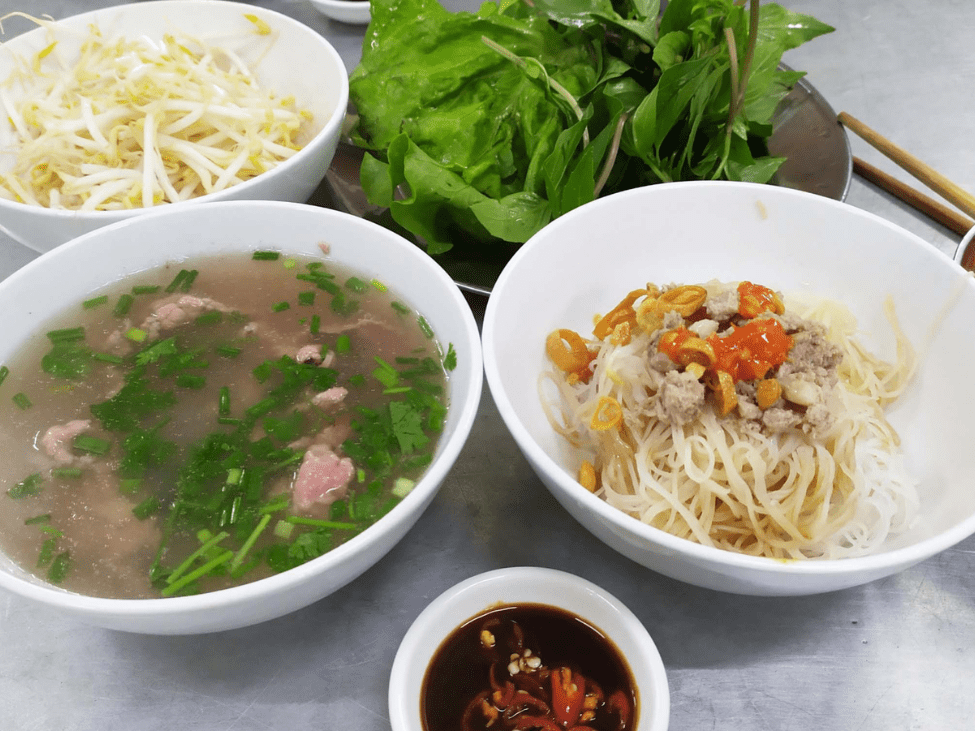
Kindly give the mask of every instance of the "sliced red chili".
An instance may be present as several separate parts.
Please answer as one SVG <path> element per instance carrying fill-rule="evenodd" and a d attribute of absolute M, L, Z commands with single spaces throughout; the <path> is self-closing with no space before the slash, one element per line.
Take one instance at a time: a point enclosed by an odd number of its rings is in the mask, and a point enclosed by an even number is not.
<path fill-rule="evenodd" d="M 513 727 L 514 731 L 527 731 L 533 729 L 537 729 L 540 731 L 565 731 L 551 720 L 545 717 L 539 716 L 531 716 L 523 715 L 513 719 L 515 724 Z"/>
<path fill-rule="evenodd" d="M 552 697 L 552 709 L 556 719 L 563 726 L 568 728 L 576 723 L 579 719 L 585 698 L 585 677 L 572 671 L 568 668 L 562 667 L 551 671 Z"/>
<path fill-rule="evenodd" d="M 624 731 L 629 728 L 632 717 L 632 706 L 630 700 L 622 690 L 616 690 L 609 698 L 607 702 L 607 708 L 618 715 L 620 720 L 618 727 L 619 731 Z"/>

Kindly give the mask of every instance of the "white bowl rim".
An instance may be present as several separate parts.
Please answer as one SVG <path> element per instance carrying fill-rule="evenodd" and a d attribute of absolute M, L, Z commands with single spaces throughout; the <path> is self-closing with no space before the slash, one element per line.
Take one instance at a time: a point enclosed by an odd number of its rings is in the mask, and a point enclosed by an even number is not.
<path fill-rule="evenodd" d="M 637 198 L 678 187 L 707 189 L 736 187 L 760 191 L 765 195 L 792 196 L 822 201 L 823 205 L 845 211 L 844 215 L 859 216 L 876 222 L 925 247 L 932 246 L 916 235 L 873 213 L 845 203 L 798 190 L 758 183 L 719 181 L 687 181 L 651 185 L 612 194 L 570 211 L 551 223 L 517 250 L 501 273 L 488 300 L 482 326 L 482 346 L 486 378 L 493 398 L 502 417 L 520 448 L 541 464 L 543 470 L 568 495 L 617 529 L 622 530 L 674 554 L 683 554 L 694 560 L 744 569 L 766 575 L 807 575 L 824 576 L 871 572 L 889 566 L 918 562 L 954 545 L 975 532 L 975 513 L 951 528 L 910 545 L 864 556 L 830 560 L 783 560 L 747 555 L 699 544 L 645 524 L 610 505 L 587 490 L 563 470 L 558 463 L 535 443 L 504 390 L 494 347 L 497 303 L 520 260 L 528 255 L 537 241 L 553 232 L 552 226 L 569 226 L 575 218 L 617 199 L 627 197 Z M 946 254 L 932 247 L 932 254 L 948 259 Z"/>
<path fill-rule="evenodd" d="M 239 194 L 264 183 L 272 176 L 288 173 L 292 165 L 286 164 L 303 158 L 302 152 L 311 152 L 317 142 L 332 135 L 343 124 L 349 96 L 348 73 L 345 64 L 337 50 L 328 39 L 300 21 L 275 10 L 258 6 L 243 6 L 235 0 L 148 0 L 144 2 L 131 2 L 87 11 L 62 18 L 57 22 L 66 24 L 87 23 L 91 17 L 120 12 L 135 11 L 151 6 L 171 5 L 184 10 L 193 3 L 202 6 L 217 5 L 261 16 L 276 23 L 289 26 L 310 37 L 314 37 L 342 71 L 339 76 L 342 80 L 334 112 L 319 131 L 304 144 L 302 148 L 291 157 L 261 174 L 221 191 L 147 209 L 142 207 L 122 210 L 85 211 L 34 206 L 0 197 L 0 210 L 7 207 L 20 211 L 28 210 L 53 219 L 109 219 L 113 222 L 121 216 L 128 218 L 171 207 L 220 201 L 232 191 Z M 10 44 L 29 34 L 44 32 L 44 27 L 37 27 L 6 41 Z M 0 232 L 6 232 L 1 221 Z"/>
<path fill-rule="evenodd" d="M 483 387 L 483 358 L 476 320 L 461 291 L 439 264 L 423 251 L 396 233 L 376 223 L 342 212 L 305 203 L 257 200 L 235 200 L 231 201 L 214 201 L 209 204 L 223 210 L 230 207 L 313 211 L 324 220 L 332 218 L 351 218 L 400 246 L 429 260 L 431 272 L 444 284 L 451 298 L 462 314 L 465 334 L 470 344 L 471 373 L 468 385 L 470 396 L 459 412 L 455 432 L 442 444 L 438 456 L 402 501 L 367 529 L 327 553 L 289 570 L 238 586 L 191 596 L 142 599 L 119 599 L 89 596 L 45 584 L 36 584 L 0 571 L 0 586 L 24 597 L 61 609 L 69 609 L 95 615 L 111 613 L 132 618 L 165 614 L 172 617 L 243 604 L 267 594 L 277 594 L 304 583 L 309 577 L 326 571 L 363 547 L 379 542 L 386 531 L 370 529 L 410 520 L 414 512 L 414 504 L 423 501 L 431 490 L 437 489 L 452 468 L 466 441 L 475 419 Z M 186 209 L 168 207 L 147 211 L 144 215 L 115 222 L 80 236 L 35 258 L 4 281 L 33 276 L 35 270 L 42 270 L 49 259 L 85 245 L 88 240 L 120 229 L 156 225 L 156 220 L 181 215 Z"/>
<path fill-rule="evenodd" d="M 419 645 L 424 627 L 433 623 L 456 602 L 467 594 L 491 593 L 496 587 L 500 591 L 514 583 L 541 586 L 556 583 L 572 585 L 581 592 L 600 599 L 603 605 L 616 614 L 631 638 L 642 650 L 641 658 L 649 667 L 652 692 L 656 700 L 647 718 L 639 727 L 657 731 L 663 731 L 669 726 L 670 708 L 670 694 L 666 669 L 657 647 L 645 625 L 622 601 L 598 585 L 574 574 L 561 570 L 532 566 L 516 566 L 487 571 L 464 580 L 446 590 L 423 609 L 408 629 L 398 648 L 390 673 L 389 694 L 390 718 L 394 731 L 415 731 L 400 726 L 400 718 L 396 710 L 404 699 L 403 693 L 408 676 L 426 672 L 426 667 L 418 668 L 414 661 L 418 652 L 426 653 L 426 648 Z M 464 618 L 441 629 L 441 642 L 462 623 L 497 604 L 497 600 L 486 599 L 483 608 Z M 561 608 L 558 600 L 540 596 L 534 603 Z M 595 618 L 586 617 L 601 631 L 606 631 Z M 641 700 L 650 695 L 642 686 Z M 631 662 L 627 659 L 631 672 L 635 675 Z M 434 654 L 437 648 L 432 647 L 429 651 Z M 530 603 L 525 600 L 513 603 Z M 415 698 L 418 706 L 421 699 Z"/>
<path fill-rule="evenodd" d="M 965 234 L 957 246 L 953 257 L 954 261 L 960 265 L 965 255 L 966 251 L 975 239 L 975 225 L 965 233 Z"/>

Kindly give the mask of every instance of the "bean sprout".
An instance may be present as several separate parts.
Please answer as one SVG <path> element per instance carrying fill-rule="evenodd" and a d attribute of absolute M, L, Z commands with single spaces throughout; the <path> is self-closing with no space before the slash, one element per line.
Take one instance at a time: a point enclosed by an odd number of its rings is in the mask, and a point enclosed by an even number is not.
<path fill-rule="evenodd" d="M 17 13 L 46 28 L 50 43 L 29 58 L 14 54 L 12 74 L 0 84 L 0 107 L 10 127 L 0 148 L 0 159 L 13 159 L 13 163 L 0 162 L 0 197 L 32 205 L 86 211 L 127 209 L 175 202 L 223 190 L 275 167 L 300 149 L 299 138 L 313 115 L 296 107 L 295 99 L 261 89 L 252 69 L 232 49 L 213 46 L 201 40 L 167 34 L 156 44 L 147 39 L 105 38 L 96 24 L 89 25 L 78 55 L 69 60 L 60 52 L 57 23 Z M 267 36 L 270 43 L 275 39 L 266 23 L 247 15 L 255 27 L 246 37 Z"/>

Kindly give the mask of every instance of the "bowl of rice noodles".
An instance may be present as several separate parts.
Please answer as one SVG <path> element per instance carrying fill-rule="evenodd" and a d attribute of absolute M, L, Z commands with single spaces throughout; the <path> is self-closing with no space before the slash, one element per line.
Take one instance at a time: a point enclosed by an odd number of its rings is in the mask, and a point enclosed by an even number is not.
<path fill-rule="evenodd" d="M 975 457 L 968 440 L 975 427 L 975 384 L 957 375 L 975 358 L 975 281 L 957 263 L 914 235 L 868 212 L 801 191 L 745 183 L 694 182 L 657 185 L 601 198 L 556 220 L 523 246 L 502 273 L 487 305 L 482 334 L 487 381 L 505 423 L 540 479 L 570 514 L 610 547 L 656 572 L 705 588 L 747 595 L 807 595 L 860 585 L 905 570 L 975 533 Z"/>

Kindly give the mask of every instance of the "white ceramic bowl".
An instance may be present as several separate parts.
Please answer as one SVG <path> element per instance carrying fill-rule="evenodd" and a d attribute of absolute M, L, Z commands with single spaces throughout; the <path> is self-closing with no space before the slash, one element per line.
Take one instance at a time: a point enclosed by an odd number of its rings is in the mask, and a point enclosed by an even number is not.
<path fill-rule="evenodd" d="M 321 255 L 319 243 L 328 242 L 331 260 L 380 279 L 427 319 L 442 344 L 453 343 L 458 356 L 456 369 L 451 373 L 448 416 L 433 463 L 406 498 L 374 525 L 328 553 L 287 572 L 230 589 L 186 597 L 140 600 L 93 598 L 65 591 L 32 576 L 0 553 L 0 587 L 90 623 L 116 629 L 155 634 L 192 634 L 245 626 L 286 614 L 334 592 L 369 568 L 403 537 L 433 499 L 469 434 L 479 402 L 483 373 L 477 326 L 466 300 L 442 268 L 420 249 L 387 229 L 350 215 L 305 204 L 256 201 L 234 201 L 156 211 L 94 231 L 40 257 L 0 283 L 0 309 L 5 312 L 5 324 L 0 333 L 0 363 L 7 362 L 27 337 L 68 306 L 83 300 L 88 293 L 126 275 L 192 256 L 275 247 L 286 253 Z"/>
<path fill-rule="evenodd" d="M 305 135 L 297 140 L 304 148 L 274 168 L 240 184 L 174 205 L 181 207 L 200 202 L 247 199 L 306 201 L 323 179 L 334 155 L 348 103 L 348 74 L 340 55 L 324 37 L 305 25 L 279 13 L 251 5 L 219 0 L 162 0 L 151 2 L 137 2 L 68 17 L 58 21 L 59 51 L 69 59 L 77 55 L 78 44 L 69 36 L 70 32 L 83 34 L 90 23 L 96 23 L 106 38 L 116 34 L 132 39 L 140 36 L 157 42 L 166 32 L 202 38 L 219 45 L 219 38 L 241 38 L 254 33 L 254 24 L 244 16 L 253 15 L 268 25 L 276 36 L 265 56 L 266 43 L 249 44 L 239 51 L 243 60 L 253 67 L 262 89 L 275 91 L 279 97 L 294 96 L 298 107 L 309 110 L 314 118 Z M 44 208 L 0 199 L 0 230 L 32 249 L 43 252 L 108 223 L 141 215 L 146 209 L 82 212 Z M 38 28 L 0 43 L 0 82 L 8 77 L 12 67 L 12 53 L 28 58 L 49 44 L 46 29 Z M 9 170 L 14 161 L 0 157 L 0 164 Z"/>
<path fill-rule="evenodd" d="M 533 603 L 553 606 L 575 614 L 603 633 L 620 651 L 628 663 L 637 687 L 639 710 L 632 731 L 666 731 L 669 725 L 670 707 L 669 688 L 663 663 L 654 642 L 640 620 L 619 600 L 594 584 L 571 574 L 549 569 L 530 567 L 516 567 L 496 570 L 475 576 L 449 589 L 424 609 L 407 632 L 394 659 L 389 685 L 389 706 L 392 731 L 423 731 L 421 716 L 421 694 L 425 671 L 442 642 L 465 621 L 499 604 Z"/>
<path fill-rule="evenodd" d="M 544 228 L 517 252 L 498 279 L 487 306 L 482 331 L 487 381 L 504 421 L 540 479 L 568 511 L 591 532 L 627 557 L 667 576 L 707 588 L 752 595 L 802 595 L 845 588 L 888 576 L 934 555 L 975 532 L 975 452 L 970 445 L 975 429 L 975 380 L 963 376 L 975 357 L 975 282 L 942 253 L 910 233 L 870 213 L 822 197 L 773 186 L 707 182 L 658 185 L 610 196 L 571 212 Z M 920 482 L 921 513 L 914 527 L 873 555 L 833 561 L 779 561 L 742 555 L 697 544 L 647 526 L 608 505 L 575 482 L 578 461 L 548 423 L 540 405 L 537 378 L 548 363 L 543 350 L 546 335 L 560 326 L 590 333 L 593 314 L 610 310 L 627 292 L 646 283 L 695 283 L 711 279 L 758 281 L 782 291 L 828 298 L 845 303 L 857 318 L 865 345 L 884 358 L 893 357 L 892 333 L 883 313 L 884 298 L 892 296 L 900 323 L 921 354 L 919 371 L 908 392 L 887 411 L 890 420 L 900 433 L 909 470 Z"/>
<path fill-rule="evenodd" d="M 370 4 L 369 0 L 309 0 L 323 14 L 333 19 L 350 24 L 368 24 L 371 19 Z"/>

